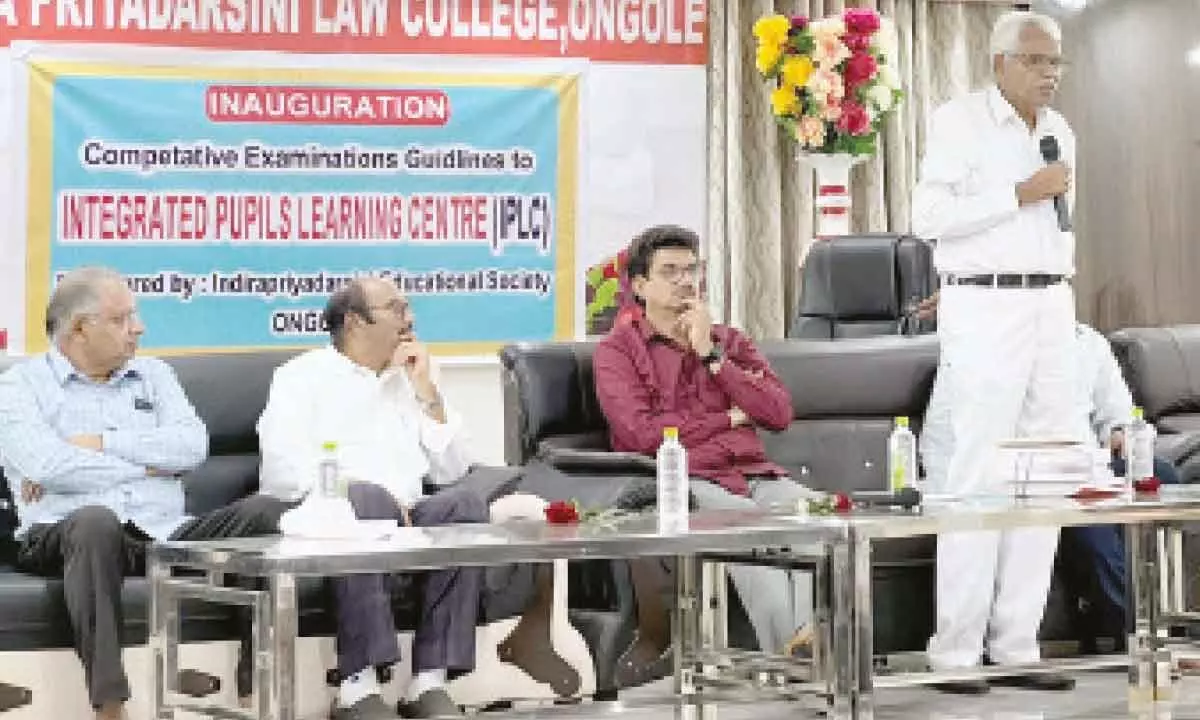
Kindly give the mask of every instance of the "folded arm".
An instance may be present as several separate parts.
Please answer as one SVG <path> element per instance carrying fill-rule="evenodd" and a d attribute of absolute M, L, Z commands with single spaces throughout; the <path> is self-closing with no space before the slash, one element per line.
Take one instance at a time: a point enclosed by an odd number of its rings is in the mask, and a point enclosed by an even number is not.
<path fill-rule="evenodd" d="M 174 371 L 164 363 L 155 363 L 146 365 L 146 379 L 154 394 L 154 408 L 143 412 L 155 412 L 157 426 L 146 429 L 125 429 L 109 430 L 102 433 L 103 450 L 139 466 L 169 473 L 180 473 L 192 470 L 204 462 L 208 452 L 208 438 L 206 429 L 179 383 Z"/>
<path fill-rule="evenodd" d="M 593 359 L 596 394 L 613 436 L 623 447 L 614 448 L 652 455 L 661 444 L 664 427 L 678 427 L 681 442 L 686 446 L 700 444 L 731 427 L 731 419 L 727 411 L 712 411 L 685 416 L 676 412 L 662 412 L 654 410 L 651 389 L 647 387 L 637 372 L 632 359 L 620 348 L 604 342 L 597 347 Z"/>
<path fill-rule="evenodd" d="M 6 464 L 26 479 L 40 484 L 46 492 L 65 494 L 86 494 L 103 490 L 122 480 L 146 477 L 145 468 L 115 455 L 77 447 L 62 437 L 43 416 L 35 394 L 19 373 L 11 370 L 0 377 L 0 452 Z"/>
<path fill-rule="evenodd" d="M 983 232 L 1015 216 L 1018 211 L 1018 202 L 1015 185 L 1004 183 L 968 188 L 972 168 L 968 159 L 972 154 L 975 131 L 970 125 L 970 118 L 957 106 L 945 106 L 934 113 L 930 121 L 926 154 L 921 164 L 919 182 L 914 190 L 912 202 L 912 228 L 916 235 L 941 241 L 949 241 Z"/>
<path fill-rule="evenodd" d="M 789 390 L 773 372 L 769 365 L 748 338 L 735 331 L 730 331 L 725 349 L 725 358 L 721 363 L 719 370 L 713 376 L 717 384 L 735 406 L 739 408 L 757 425 L 776 431 L 787 429 L 793 418 L 792 402 Z"/>

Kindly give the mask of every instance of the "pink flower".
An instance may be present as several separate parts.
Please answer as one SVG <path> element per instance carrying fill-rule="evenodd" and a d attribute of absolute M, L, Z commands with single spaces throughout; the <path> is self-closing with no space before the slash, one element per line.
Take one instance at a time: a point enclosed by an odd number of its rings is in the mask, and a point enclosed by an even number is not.
<path fill-rule="evenodd" d="M 819 109 L 821 120 L 833 122 L 839 120 L 842 114 L 842 106 L 839 98 L 835 98 L 831 96 L 827 96 L 818 100 Z"/>
<path fill-rule="evenodd" d="M 797 125 L 797 139 L 803 146 L 811 148 L 819 148 L 825 145 L 825 141 L 826 129 L 825 122 L 818 118 L 810 116 L 803 116 Z"/>
<path fill-rule="evenodd" d="M 874 77 L 878 68 L 876 59 L 872 55 L 865 53 L 860 53 L 852 56 L 846 63 L 844 70 L 845 85 L 851 90 L 865 83 Z"/>
<path fill-rule="evenodd" d="M 841 106 L 841 115 L 837 122 L 838 130 L 853 136 L 865 135 L 870 131 L 871 125 L 870 118 L 864 106 L 853 100 L 845 100 Z"/>
<path fill-rule="evenodd" d="M 841 38 L 843 42 L 852 53 L 860 53 L 864 52 L 870 47 L 871 41 L 870 36 L 851 33 L 848 33 Z"/>
<path fill-rule="evenodd" d="M 845 96 L 845 89 L 841 75 L 833 70 L 825 68 L 818 68 L 811 73 L 805 87 L 819 100 L 827 98 L 831 98 L 836 101 Z"/>
<path fill-rule="evenodd" d="M 848 33 L 859 35 L 869 36 L 880 29 L 880 16 L 874 10 L 858 8 L 849 8 L 844 11 L 843 19 Z"/>
<path fill-rule="evenodd" d="M 790 31 L 794 33 L 803 31 L 808 26 L 809 22 L 807 17 L 801 15 L 791 16 L 790 23 Z"/>
<path fill-rule="evenodd" d="M 815 34 L 814 39 L 814 46 L 812 52 L 812 60 L 817 67 L 829 69 L 834 68 L 851 55 L 850 51 L 841 40 L 839 36 L 827 34 Z"/>

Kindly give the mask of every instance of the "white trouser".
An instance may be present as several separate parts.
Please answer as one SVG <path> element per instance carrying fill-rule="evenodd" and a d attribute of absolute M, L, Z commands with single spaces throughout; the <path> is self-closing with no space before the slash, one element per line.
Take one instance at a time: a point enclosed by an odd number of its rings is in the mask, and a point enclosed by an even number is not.
<path fill-rule="evenodd" d="M 945 480 L 946 491 L 960 495 L 981 495 L 1006 492 L 1004 481 L 1012 476 L 1012 470 L 996 466 L 996 447 L 1001 440 L 1017 437 L 1077 437 L 1086 426 L 1085 405 L 1078 397 L 1073 294 L 1067 284 L 1041 289 L 987 288 L 956 286 L 942 287 L 938 311 L 941 369 L 947 376 L 952 410 L 953 450 Z M 986 634 L 989 657 L 1001 664 L 1035 662 L 1040 655 L 1036 637 L 1044 609 L 1058 537 L 1058 528 L 1034 528 L 1009 531 L 960 533 L 939 536 L 937 550 L 937 628 L 927 651 L 934 670 L 972 666 L 980 663 Z"/>

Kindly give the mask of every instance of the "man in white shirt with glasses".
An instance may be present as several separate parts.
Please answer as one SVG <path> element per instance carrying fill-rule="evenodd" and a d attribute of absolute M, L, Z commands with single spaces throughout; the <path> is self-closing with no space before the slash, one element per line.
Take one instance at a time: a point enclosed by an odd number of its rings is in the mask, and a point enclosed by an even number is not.
<path fill-rule="evenodd" d="M 1069 202 L 1075 138 L 1063 117 L 1049 108 L 1063 68 L 1060 28 L 1051 18 L 1028 12 L 1010 12 L 997 19 L 990 44 L 995 84 L 942 105 L 931 117 L 927 150 L 913 198 L 913 232 L 937 241 L 934 260 L 942 282 L 938 311 L 942 358 L 939 378 L 951 400 L 954 449 L 946 478 L 956 495 L 986 494 L 1000 490 L 991 467 L 998 443 L 1012 437 L 1086 439 L 1087 423 L 1074 396 L 1074 297 L 1068 281 L 1073 272 L 1073 236 L 1061 223 L 1054 202 Z M 945 534 L 938 539 L 936 631 L 927 651 L 934 670 L 956 670 L 980 665 L 985 647 L 990 658 L 1001 665 L 1035 662 L 1041 658 L 1036 636 L 1046 602 L 1059 528 Z M 1075 684 L 1070 677 L 1050 674 L 1007 677 L 1005 683 L 1036 689 L 1065 691 Z M 990 689 L 983 680 L 944 683 L 943 691 L 978 694 Z M 1043 160 L 1047 139 L 1052 138 L 1063 161 Z"/>

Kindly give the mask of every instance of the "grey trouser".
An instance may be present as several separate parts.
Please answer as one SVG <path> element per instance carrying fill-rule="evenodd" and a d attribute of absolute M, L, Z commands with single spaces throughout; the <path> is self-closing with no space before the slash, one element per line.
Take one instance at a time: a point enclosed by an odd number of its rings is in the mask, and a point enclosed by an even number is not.
<path fill-rule="evenodd" d="M 781 652 L 800 627 L 809 622 L 812 612 L 812 578 L 809 573 L 746 565 L 729 565 L 729 574 L 747 612 L 763 652 Z M 692 478 L 690 485 L 698 506 L 703 509 L 724 509 L 735 510 L 769 506 L 773 504 L 794 507 L 796 502 L 812 491 L 785 477 L 748 478 L 750 489 L 749 497 L 732 493 L 711 480 Z"/>
<path fill-rule="evenodd" d="M 133 524 L 123 524 L 111 509 L 101 506 L 86 506 L 75 511 L 57 523 L 33 525 L 21 539 L 16 564 L 20 570 L 43 576 L 62 577 L 64 598 L 74 637 L 75 649 L 83 664 L 90 701 L 94 707 L 129 699 L 130 688 L 122 663 L 120 636 L 123 622 L 121 600 L 123 577 L 145 574 L 145 547 L 151 539 Z M 187 522 L 172 535 L 172 540 L 203 540 L 230 537 L 249 537 L 278 533 L 278 520 L 289 504 L 264 495 L 253 495 Z"/>
<path fill-rule="evenodd" d="M 446 669 L 451 676 L 473 670 L 475 658 L 475 629 L 479 614 L 481 589 L 484 572 L 482 568 L 450 568 L 420 573 L 418 585 L 421 593 L 420 615 L 414 635 L 412 669 L 414 673 L 425 670 Z M 336 604 L 338 668 L 341 677 L 347 677 L 367 668 L 390 665 L 400 659 L 390 589 L 390 577 L 383 575 L 352 575 L 333 579 Z M 419 502 L 411 510 L 412 525 L 420 527 L 464 523 L 484 523 L 488 521 L 488 509 L 484 499 L 474 492 L 451 487 Z M 388 491 L 377 485 L 366 483 L 350 483 L 348 497 L 360 519 L 403 519 L 402 509 Z"/>

